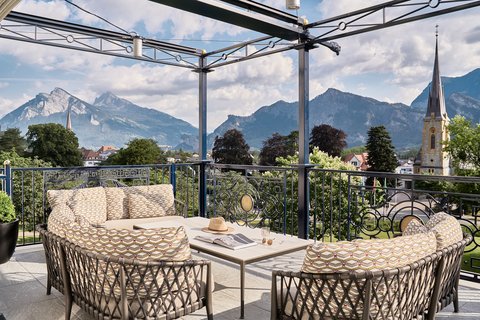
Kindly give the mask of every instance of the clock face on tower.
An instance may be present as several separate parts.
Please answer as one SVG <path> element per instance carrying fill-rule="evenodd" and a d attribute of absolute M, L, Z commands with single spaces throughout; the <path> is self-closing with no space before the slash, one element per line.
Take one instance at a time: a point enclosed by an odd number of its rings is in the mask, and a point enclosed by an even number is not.
<path fill-rule="evenodd" d="M 430 133 L 435 133 L 435 128 L 431 127 L 430 129 Z"/>

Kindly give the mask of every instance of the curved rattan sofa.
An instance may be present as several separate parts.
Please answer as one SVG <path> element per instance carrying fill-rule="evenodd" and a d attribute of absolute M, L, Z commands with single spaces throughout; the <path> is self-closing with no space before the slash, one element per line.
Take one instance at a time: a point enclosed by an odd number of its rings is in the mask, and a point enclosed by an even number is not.
<path fill-rule="evenodd" d="M 272 274 L 272 297 L 271 319 L 423 319 L 435 319 L 435 313 L 454 301 L 456 313 L 458 309 L 458 285 L 461 259 L 465 246 L 472 240 L 471 236 L 465 236 L 463 240 L 436 252 L 408 265 L 390 270 L 336 273 L 307 273 L 275 270 Z M 308 304 L 308 300 L 317 302 Z"/>
<path fill-rule="evenodd" d="M 48 231 L 46 225 L 40 225 L 36 228 L 41 234 L 47 259 L 48 274 L 49 278 L 48 282 L 65 295 L 65 318 L 70 319 L 73 301 L 88 313 L 98 319 L 175 319 L 205 307 L 208 319 L 212 319 L 211 278 L 210 262 L 205 260 L 167 261 L 143 261 L 96 254 Z"/>
<path fill-rule="evenodd" d="M 48 219 L 48 225 L 37 226 L 43 240 L 48 267 L 47 294 L 50 294 L 52 286 L 66 296 L 66 319 L 69 319 L 72 301 L 97 318 L 110 318 L 129 319 L 133 318 L 174 319 L 206 306 L 211 319 L 211 286 L 209 282 L 211 277 L 210 265 L 208 261 L 192 260 L 188 239 L 183 227 L 174 226 L 167 228 L 133 230 L 134 224 L 163 220 L 175 220 L 184 218 L 176 215 L 172 185 L 157 185 L 126 188 L 91 188 L 76 190 L 57 190 L 46 193 L 52 210 Z M 104 196 L 105 189 L 115 196 L 108 201 Z M 134 212 L 131 205 L 135 205 L 135 217 L 128 216 Z"/>
<path fill-rule="evenodd" d="M 436 313 L 453 301 L 455 312 L 458 312 L 458 286 L 462 257 L 465 248 L 472 238 L 463 234 L 461 225 L 455 218 L 441 211 L 433 216 L 424 224 L 418 220 L 410 221 L 402 236 L 391 239 L 356 240 L 351 242 L 321 243 L 310 245 L 307 249 L 301 272 L 273 271 L 272 282 L 272 319 L 434 319 Z"/>

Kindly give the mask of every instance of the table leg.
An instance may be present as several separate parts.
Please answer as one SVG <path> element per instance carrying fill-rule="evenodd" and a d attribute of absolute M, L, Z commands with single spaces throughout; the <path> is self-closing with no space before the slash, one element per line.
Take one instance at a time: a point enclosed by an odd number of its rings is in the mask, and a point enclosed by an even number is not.
<path fill-rule="evenodd" d="M 241 293 L 240 291 L 241 300 L 240 309 L 241 307 L 240 314 L 240 319 L 244 319 L 244 306 L 245 282 L 245 263 L 241 263 L 240 266 L 240 285 Z"/>

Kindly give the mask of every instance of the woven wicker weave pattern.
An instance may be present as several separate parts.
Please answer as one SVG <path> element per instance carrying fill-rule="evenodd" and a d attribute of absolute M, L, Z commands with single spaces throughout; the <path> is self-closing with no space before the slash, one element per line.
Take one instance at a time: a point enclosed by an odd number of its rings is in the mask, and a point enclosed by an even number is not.
<path fill-rule="evenodd" d="M 47 231 L 45 224 L 37 227 L 43 239 L 49 273 L 48 284 L 48 293 L 52 285 L 63 292 L 66 297 L 66 319 L 69 319 L 73 301 L 95 318 L 138 319 L 172 319 L 184 316 L 206 306 L 208 319 L 212 319 L 211 294 L 211 275 L 210 262 L 202 260 L 190 260 L 181 262 L 167 261 L 141 261 L 96 254 Z M 56 278 L 51 278 L 51 269 Z"/>

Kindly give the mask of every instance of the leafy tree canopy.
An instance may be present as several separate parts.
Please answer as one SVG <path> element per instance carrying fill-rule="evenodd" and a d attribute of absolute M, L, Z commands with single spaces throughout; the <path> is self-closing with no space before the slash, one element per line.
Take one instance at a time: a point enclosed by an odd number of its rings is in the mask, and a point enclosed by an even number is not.
<path fill-rule="evenodd" d="M 27 142 L 32 156 L 36 156 L 41 159 L 50 163 L 54 166 L 68 167 L 73 166 L 78 166 L 82 165 L 82 160 L 77 137 L 72 131 L 68 130 L 59 124 L 53 123 L 46 124 L 38 124 L 29 126 L 27 134 Z"/>
<path fill-rule="evenodd" d="M 371 127 L 368 132 L 368 137 L 366 147 L 368 154 L 367 160 L 369 167 L 368 171 L 387 172 L 393 172 L 397 166 L 398 162 L 395 155 L 394 150 L 390 136 L 387 130 L 384 126 L 378 126 L 374 127 Z"/>
<path fill-rule="evenodd" d="M 166 163 L 166 157 L 164 153 L 157 144 L 155 140 L 151 139 L 140 138 L 136 138 L 127 143 L 127 148 L 122 148 L 115 154 L 111 156 L 106 160 L 104 164 L 119 165 L 140 165 L 147 164 Z"/>
<path fill-rule="evenodd" d="M 457 174 L 462 175 L 478 175 L 480 172 L 480 124 L 474 124 L 462 116 L 457 115 L 452 120 L 448 126 L 448 129 L 450 133 L 450 141 L 445 142 L 445 150 L 450 154 L 453 165 Z"/>
<path fill-rule="evenodd" d="M 313 147 L 318 147 L 320 151 L 325 152 L 331 156 L 336 157 L 340 156 L 343 149 L 347 146 L 346 139 L 347 136 L 344 131 L 335 128 L 327 124 L 322 124 L 314 127 L 311 132 L 310 143 L 310 148 L 313 149 Z"/>
<path fill-rule="evenodd" d="M 319 168 L 326 169 L 338 170 L 353 171 L 357 169 L 352 165 L 343 161 L 338 157 L 333 157 L 322 151 L 318 147 L 314 147 L 312 151 L 309 156 L 310 164 L 317 164 Z M 293 164 L 298 164 L 298 155 L 292 155 L 294 156 L 281 157 L 277 159 L 280 165 L 287 166 Z"/>
<path fill-rule="evenodd" d="M 19 155 L 24 155 L 27 146 L 27 142 L 25 138 L 21 136 L 21 131 L 17 128 L 10 128 L 3 132 L 3 133 L 0 137 L 0 151 L 9 151 L 14 150 Z"/>
<path fill-rule="evenodd" d="M 216 136 L 212 153 L 212 157 L 216 163 L 227 164 L 237 164 L 252 165 L 252 158 L 249 153 L 249 145 L 246 143 L 242 133 L 238 130 L 234 129 L 230 129 L 221 137 Z"/>
<path fill-rule="evenodd" d="M 275 133 L 269 138 L 263 142 L 263 146 L 260 152 L 259 159 L 259 165 L 273 166 L 278 165 L 276 159 L 279 157 L 285 157 L 289 156 L 294 155 L 297 149 L 298 141 L 298 131 L 292 131 L 288 136 L 284 136 L 277 133 Z"/>

